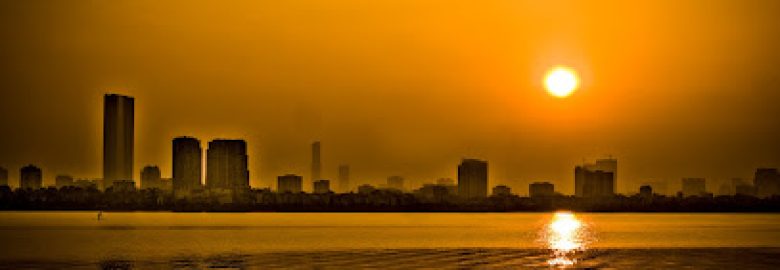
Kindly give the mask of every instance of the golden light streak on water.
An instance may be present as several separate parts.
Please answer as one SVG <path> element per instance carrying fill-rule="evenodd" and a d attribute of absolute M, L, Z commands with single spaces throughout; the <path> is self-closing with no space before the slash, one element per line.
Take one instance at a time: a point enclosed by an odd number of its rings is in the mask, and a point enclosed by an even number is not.
<path fill-rule="evenodd" d="M 573 256 L 578 252 L 586 250 L 586 236 L 584 224 L 571 212 L 555 212 L 551 221 L 545 229 L 545 237 L 548 248 L 553 252 L 552 257 L 546 262 L 552 266 L 567 266 L 575 264 L 576 260 Z"/>

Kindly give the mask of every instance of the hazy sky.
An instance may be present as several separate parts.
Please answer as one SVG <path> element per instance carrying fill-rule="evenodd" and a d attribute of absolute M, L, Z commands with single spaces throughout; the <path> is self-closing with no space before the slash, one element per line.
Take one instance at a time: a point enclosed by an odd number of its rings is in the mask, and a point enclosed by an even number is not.
<path fill-rule="evenodd" d="M 571 193 L 574 165 L 610 154 L 619 159 L 619 192 L 634 192 L 641 182 L 669 180 L 675 190 L 681 177 L 699 176 L 717 180 L 751 176 L 755 167 L 780 165 L 780 1 L 452 1 L 364 1 L 187 1 L 0 1 L 0 165 L 9 169 L 11 181 L 16 186 L 19 168 L 29 162 L 44 168 L 44 183 L 51 183 L 58 172 L 86 178 L 101 177 L 102 95 L 110 91 L 136 97 L 135 177 L 143 165 L 158 164 L 166 177 L 171 175 L 171 138 L 181 135 L 196 136 L 205 143 L 215 138 L 245 138 L 249 144 L 251 185 L 275 187 L 275 176 L 289 172 L 309 176 L 311 141 L 322 140 L 323 176 L 333 178 L 340 163 L 352 165 L 353 179 L 378 184 L 390 175 L 404 175 L 414 186 L 443 177 L 456 177 L 456 165 L 463 156 L 487 159 L 490 165 L 490 185 L 509 184 L 517 193 L 526 194 L 528 181 L 553 181 L 560 192 Z M 573 67 L 581 74 L 582 87 L 566 100 L 549 96 L 542 87 L 543 73 L 555 64 Z"/>

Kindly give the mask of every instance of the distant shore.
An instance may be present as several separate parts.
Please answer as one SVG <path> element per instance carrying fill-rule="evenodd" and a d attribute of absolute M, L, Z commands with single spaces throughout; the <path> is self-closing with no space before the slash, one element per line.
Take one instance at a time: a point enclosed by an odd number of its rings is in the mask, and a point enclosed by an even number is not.
<path fill-rule="evenodd" d="M 548 212 L 563 210 L 580 212 L 615 213 L 635 212 L 640 213 L 742 213 L 780 213 L 780 196 L 762 198 L 741 195 L 729 196 L 693 196 L 689 197 L 656 195 L 644 196 L 637 195 L 629 196 L 619 195 L 591 198 L 558 195 L 541 197 L 523 197 L 515 195 L 492 196 L 481 198 L 464 199 L 456 196 L 425 197 L 416 194 L 378 190 L 370 193 L 278 193 L 265 190 L 250 190 L 227 193 L 204 193 L 197 196 L 176 197 L 172 193 L 154 189 L 148 190 L 115 192 L 76 188 L 25 190 L 0 187 L 0 211 L 159 211 L 182 212 L 290 212 L 381 213 L 404 212 L 461 213 Z"/>

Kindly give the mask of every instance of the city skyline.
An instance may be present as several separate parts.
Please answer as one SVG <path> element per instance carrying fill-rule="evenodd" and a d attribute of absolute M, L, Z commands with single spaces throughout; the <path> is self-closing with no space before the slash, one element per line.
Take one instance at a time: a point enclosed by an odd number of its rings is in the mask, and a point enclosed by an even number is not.
<path fill-rule="evenodd" d="M 148 10 L 132 4 L 59 3 L 50 15 L 39 12 L 41 3 L 8 3 L 2 10 L 4 36 L 0 108 L 0 126 L 5 131 L 0 140 L 0 165 L 9 168 L 9 179 L 16 182 L 19 167 L 32 163 L 45 170 L 44 183 L 51 184 L 58 172 L 89 178 L 102 178 L 101 97 L 109 91 L 137 98 L 133 179 L 139 179 L 142 166 L 156 163 L 164 176 L 171 175 L 169 139 L 186 134 L 207 141 L 218 138 L 242 138 L 248 142 L 252 186 L 271 186 L 276 176 L 293 170 L 310 179 L 310 143 L 322 141 L 322 178 L 335 179 L 338 164 L 350 164 L 354 178 L 381 184 L 388 175 L 401 175 L 413 186 L 442 177 L 456 178 L 450 166 L 463 157 L 475 157 L 491 161 L 491 183 L 505 184 L 518 190 L 535 181 L 551 181 L 566 192 L 573 192 L 571 166 L 612 155 L 621 160 L 616 191 L 626 193 L 647 182 L 665 181 L 676 191 L 681 177 L 701 177 L 725 183 L 734 177 L 749 179 L 756 167 L 780 168 L 780 95 L 775 64 L 780 57 L 775 1 L 757 1 L 745 4 L 723 1 L 705 4 L 711 9 L 701 10 L 696 3 L 681 5 L 668 1 L 649 1 L 635 9 L 618 2 L 557 4 L 524 2 L 443 4 L 436 10 L 416 3 L 328 4 L 308 1 L 304 4 L 244 2 L 229 6 L 201 2 L 182 14 L 175 3 L 156 4 Z M 565 99 L 553 97 L 544 91 L 543 74 L 555 65 L 567 65 L 581 74 L 580 89 Z"/>
<path fill-rule="evenodd" d="M 0 269 L 683 269 L 774 269 L 780 267 L 780 68 L 780 0 L 481 0 L 230 0 L 4 0 L 0 2 L 0 238 Z"/>
<path fill-rule="evenodd" d="M 273 183 L 263 186 L 252 185 L 250 176 L 247 142 L 241 139 L 216 138 L 208 142 L 209 147 L 203 150 L 199 139 L 191 136 L 184 135 L 172 138 L 173 146 L 171 163 L 173 168 L 180 168 L 182 175 L 177 179 L 173 171 L 169 178 L 172 191 L 180 190 L 178 196 L 202 189 L 234 189 L 240 187 L 263 188 L 274 187 Z M 731 178 L 727 181 L 714 181 L 710 179 L 706 189 L 704 182 L 708 179 L 704 177 L 683 177 L 679 189 L 668 191 L 669 181 L 674 186 L 675 179 L 651 182 L 646 181 L 639 184 L 639 189 L 617 192 L 616 187 L 620 182 L 617 177 L 618 160 L 610 155 L 608 157 L 596 159 L 595 163 L 584 163 L 574 167 L 572 195 L 579 197 L 594 197 L 611 196 L 617 194 L 636 194 L 641 188 L 655 186 L 653 191 L 659 194 L 672 195 L 679 191 L 686 196 L 693 196 L 697 194 L 739 194 L 738 187 L 742 178 Z M 134 97 L 108 93 L 104 97 L 104 168 L 123 168 L 118 170 L 132 169 L 132 162 L 134 139 Z M 464 157 L 457 170 L 458 180 L 463 172 L 467 175 L 463 188 L 467 198 L 487 197 L 489 189 L 504 188 L 508 194 L 511 186 L 500 181 L 491 180 L 486 168 L 487 161 Z M 320 188 L 325 187 L 329 190 L 344 192 L 354 191 L 354 185 L 367 185 L 404 190 L 404 176 L 390 175 L 384 183 L 362 179 L 357 183 L 349 183 L 352 188 L 346 191 L 342 186 L 335 190 L 326 178 L 321 177 L 321 141 L 313 141 L 311 145 L 310 176 L 311 181 L 308 187 L 302 181 L 295 190 L 313 193 L 318 193 L 315 184 L 321 179 Z M 102 182 L 98 187 L 107 189 L 114 182 L 134 182 L 137 189 L 147 188 L 143 182 L 151 172 L 157 180 L 152 180 L 151 187 L 162 188 L 163 179 L 161 171 L 158 164 L 149 164 L 141 168 L 138 178 L 122 176 L 110 181 L 101 178 Z M 59 182 L 66 181 L 73 184 L 73 176 L 58 171 L 53 184 L 46 184 L 41 175 L 42 170 L 34 164 L 29 164 L 20 170 L 38 170 L 32 185 L 28 182 L 27 187 L 63 186 Z M 484 173 L 476 172 L 473 168 L 462 171 L 463 164 L 485 162 Z M 759 172 L 770 171 L 769 175 L 776 175 L 776 168 L 756 167 L 755 181 L 761 181 Z M 343 182 L 342 170 L 346 170 L 347 183 L 349 180 L 349 166 L 342 164 L 337 169 L 339 183 Z M 277 176 L 276 189 L 280 189 L 279 184 L 290 176 L 303 177 L 287 172 Z M 410 185 L 413 190 L 435 182 L 431 179 L 426 179 Z M 529 188 L 543 181 L 556 186 L 556 181 L 541 179 L 527 184 Z M 568 194 L 559 187 L 566 186 L 565 182 L 555 189 L 555 193 Z M 693 192 L 690 184 L 692 180 L 700 181 Z M 20 187 L 29 176 L 25 176 L 20 173 Z M 3 176 L 8 180 L 7 169 L 3 169 Z M 126 175 L 128 172 L 114 173 L 108 175 Z M 532 196 L 532 192 L 525 194 L 520 191 L 520 195 Z M 280 190 L 290 190 L 289 184 Z M 208 166 L 212 167 L 210 181 Z M 12 186 L 13 181 L 7 181 L 7 185 Z M 89 177 L 78 177 L 83 181 Z M 474 177 L 482 180 L 473 181 Z M 117 165 L 105 166 L 112 163 Z M 62 180 L 65 176 L 70 179 Z"/>

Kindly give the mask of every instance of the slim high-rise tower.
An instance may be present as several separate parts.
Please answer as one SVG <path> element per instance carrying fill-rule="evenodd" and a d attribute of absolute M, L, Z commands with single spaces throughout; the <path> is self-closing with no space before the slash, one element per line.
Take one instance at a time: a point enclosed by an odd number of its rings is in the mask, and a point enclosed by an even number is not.
<path fill-rule="evenodd" d="M 202 188 L 202 150 L 200 140 L 190 137 L 176 137 L 172 143 L 172 174 L 173 172 L 172 187 L 175 195 L 186 195 L 193 190 Z"/>
<path fill-rule="evenodd" d="M 345 193 L 350 191 L 351 187 L 350 186 L 349 180 L 350 176 L 350 167 L 347 165 L 340 165 L 338 168 L 338 175 L 339 187 L 340 191 Z"/>
<path fill-rule="evenodd" d="M 70 186 L 74 186 L 74 180 L 72 176 L 68 175 L 57 175 L 55 178 L 55 185 L 58 189 L 61 188 Z"/>
<path fill-rule="evenodd" d="M 105 188 L 111 187 L 114 181 L 132 180 L 133 172 L 134 123 L 134 98 L 115 94 L 107 94 L 104 98 L 103 155 L 103 179 Z"/>
<path fill-rule="evenodd" d="M 461 163 L 458 167 L 458 193 L 460 197 L 468 199 L 471 198 L 483 198 L 487 196 L 488 169 L 488 165 L 486 161 L 474 159 L 463 159 Z"/>
<path fill-rule="evenodd" d="M 319 141 L 315 141 L 312 145 L 312 163 L 311 172 L 312 182 L 316 181 L 321 179 L 321 171 L 320 148 L 320 143 Z"/>
<path fill-rule="evenodd" d="M 214 189 L 244 189 L 249 188 L 249 178 L 247 148 L 245 140 L 215 140 L 208 143 L 207 154 L 207 163 L 206 184 L 207 188 Z"/>

